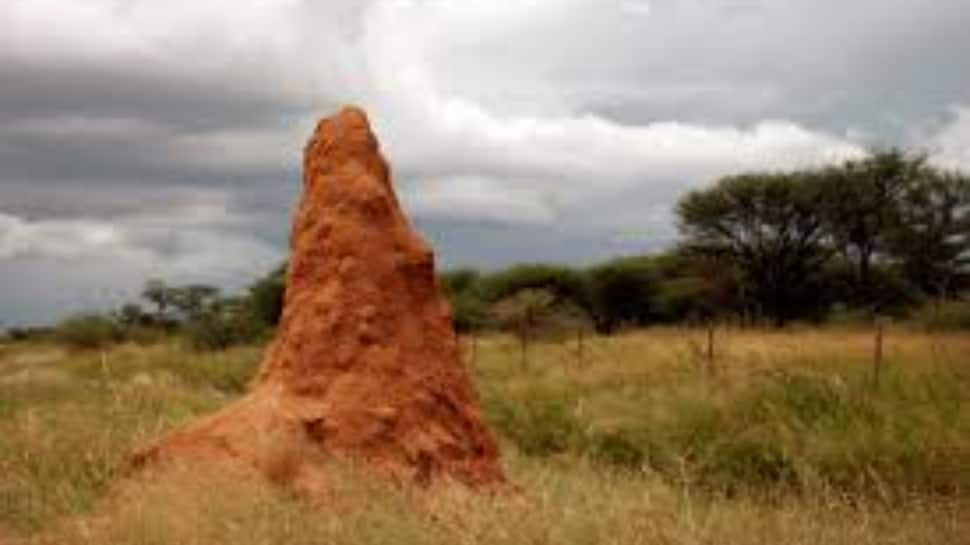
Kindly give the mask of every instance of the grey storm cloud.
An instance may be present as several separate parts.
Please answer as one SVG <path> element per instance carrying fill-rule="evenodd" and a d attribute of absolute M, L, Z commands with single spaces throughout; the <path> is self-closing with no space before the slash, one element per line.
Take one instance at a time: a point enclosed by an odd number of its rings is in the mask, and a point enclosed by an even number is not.
<path fill-rule="evenodd" d="M 285 256 L 288 215 L 299 186 L 300 151 L 317 118 L 350 101 L 366 106 L 393 165 L 403 201 L 449 265 L 494 266 L 533 258 L 577 262 L 664 246 L 676 237 L 671 209 L 682 192 L 738 170 L 791 168 L 859 155 L 870 145 L 916 146 L 948 166 L 970 168 L 970 34 L 970 10 L 964 0 L 761 1 L 757 0 L 524 0 L 495 2 L 427 0 L 260 1 L 11 0 L 0 9 L 0 321 L 39 321 L 79 307 L 108 305 L 133 294 L 148 276 L 212 282 L 226 287 L 241 286 Z"/>

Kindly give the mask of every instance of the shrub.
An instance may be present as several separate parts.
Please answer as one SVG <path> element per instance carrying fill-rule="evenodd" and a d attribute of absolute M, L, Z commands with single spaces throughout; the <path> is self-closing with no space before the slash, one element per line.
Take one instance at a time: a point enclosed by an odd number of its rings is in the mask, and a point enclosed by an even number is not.
<path fill-rule="evenodd" d="M 514 403 L 499 401 L 493 403 L 489 406 L 492 423 L 526 455 L 543 457 L 575 450 L 582 445 L 584 436 L 584 427 L 566 403 L 559 400 L 544 399 L 540 398 L 524 402 Z"/>
<path fill-rule="evenodd" d="M 59 323 L 55 329 L 54 336 L 56 340 L 76 349 L 98 349 L 124 340 L 124 333 L 121 327 L 113 320 L 104 316 L 96 314 L 79 314 L 70 317 Z"/>
<path fill-rule="evenodd" d="M 701 474 L 709 484 L 725 487 L 730 490 L 742 487 L 771 485 L 779 483 L 795 483 L 797 476 L 793 460 L 781 448 L 778 442 L 764 437 L 741 437 L 722 442 L 712 451 L 714 455 L 707 458 L 700 469 Z"/>
<path fill-rule="evenodd" d="M 914 313 L 913 320 L 922 327 L 930 331 L 970 330 L 970 301 L 944 301 L 928 303 L 924 305 Z"/>
<path fill-rule="evenodd" d="M 440 275 L 439 279 L 442 289 L 449 299 L 452 309 L 453 325 L 458 332 L 465 333 L 481 330 L 491 325 L 488 310 L 488 303 L 482 298 L 481 281 L 481 274 L 476 270 L 467 268 L 444 272 Z"/>
<path fill-rule="evenodd" d="M 14 327 L 7 330 L 7 338 L 13 342 L 23 342 L 50 339 L 54 332 L 53 329 L 45 327 Z"/>
<path fill-rule="evenodd" d="M 443 272 L 439 278 L 442 287 L 447 294 L 454 295 L 479 291 L 480 286 L 481 276 L 478 270 L 467 268 Z"/>
<path fill-rule="evenodd" d="M 465 292 L 451 296 L 452 318 L 455 329 L 460 333 L 467 333 L 482 330 L 490 324 L 490 318 L 486 304 L 479 298 L 471 293 Z"/>
<path fill-rule="evenodd" d="M 255 318 L 267 326 L 275 326 L 279 323 L 282 313 L 285 297 L 287 264 L 285 263 L 249 287 L 246 303 Z"/>
<path fill-rule="evenodd" d="M 598 331 L 609 334 L 622 325 L 643 325 L 651 321 L 654 291 L 656 280 L 653 260 L 648 257 L 633 257 L 614 260 L 594 267 L 587 272 L 592 313 Z"/>
<path fill-rule="evenodd" d="M 30 339 L 31 333 L 29 329 L 25 328 L 14 327 L 7 330 L 6 335 L 7 339 L 13 342 L 20 342 L 25 341 Z"/>
<path fill-rule="evenodd" d="M 233 346 L 254 342 L 262 339 L 267 330 L 264 324 L 246 312 L 220 312 L 215 311 L 204 313 L 197 316 L 183 325 L 183 332 L 193 349 L 207 351 L 223 350 Z"/>
<path fill-rule="evenodd" d="M 576 270 L 567 267 L 537 264 L 527 265 L 514 266 L 501 272 L 484 277 L 480 281 L 482 297 L 489 302 L 494 302 L 511 297 L 522 290 L 539 290 L 548 292 L 561 302 L 568 302 L 587 311 L 590 307 L 588 286 L 583 274 Z"/>
<path fill-rule="evenodd" d="M 148 325 L 136 325 L 132 326 L 128 326 L 123 329 L 123 333 L 126 341 L 140 345 L 147 346 L 159 343 L 171 336 L 171 332 L 165 328 Z"/>
<path fill-rule="evenodd" d="M 621 431 L 614 431 L 606 433 L 596 434 L 589 437 L 586 448 L 587 455 L 595 461 L 610 465 L 635 469 L 643 466 L 646 460 L 646 455 L 643 449 L 635 439 L 631 438 L 628 434 Z"/>
<path fill-rule="evenodd" d="M 802 428 L 832 427 L 843 428 L 847 426 L 850 419 L 859 416 L 858 411 L 860 407 L 853 404 L 848 391 L 837 381 L 831 378 L 800 373 L 777 373 L 760 388 L 749 394 L 748 398 L 742 401 L 740 409 L 745 418 L 752 422 L 772 422 L 781 421 L 797 425 Z"/>
<path fill-rule="evenodd" d="M 549 336 L 574 331 L 578 328 L 585 328 L 589 319 L 587 314 L 580 308 L 568 300 L 559 300 L 552 292 L 536 289 L 524 289 L 496 303 L 490 311 L 496 325 L 504 330 L 516 332 L 519 336 L 534 337 L 542 335 Z"/>

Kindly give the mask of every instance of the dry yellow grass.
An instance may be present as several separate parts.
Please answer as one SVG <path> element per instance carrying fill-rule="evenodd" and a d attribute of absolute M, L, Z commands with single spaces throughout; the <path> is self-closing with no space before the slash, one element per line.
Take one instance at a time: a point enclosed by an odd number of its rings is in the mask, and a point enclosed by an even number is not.
<path fill-rule="evenodd" d="M 353 545 L 395 543 L 436 544 L 548 544 L 569 543 L 631 545 L 650 544 L 824 544 L 868 545 L 962 543 L 970 536 L 970 526 L 957 507 L 943 504 L 914 504 L 904 510 L 869 504 L 851 505 L 836 496 L 798 499 L 773 504 L 750 499 L 718 500 L 692 498 L 690 489 L 679 489 L 650 478 L 631 479 L 580 464 L 567 467 L 555 467 L 514 460 L 512 476 L 528 491 L 526 497 L 485 497 L 457 488 L 441 488 L 432 494 L 375 482 L 356 472 L 335 467 L 334 504 L 322 509 L 311 507 L 260 484 L 225 480 L 216 475 L 189 472 L 116 498 L 101 517 L 73 521 L 59 528 L 58 542 L 82 545 L 110 543 L 147 545 L 231 543 L 235 545 L 326 543 Z"/>
<path fill-rule="evenodd" d="M 524 495 L 487 497 L 447 486 L 430 494 L 369 479 L 351 468 L 334 465 L 334 504 L 316 509 L 266 484 L 234 481 L 209 472 L 186 470 L 163 482 L 112 487 L 125 454 L 136 444 L 232 400 L 260 357 L 258 347 L 217 354 L 193 354 L 174 344 L 117 347 L 104 354 L 70 354 L 50 347 L 14 346 L 0 347 L 0 543 L 135 544 L 300 544 L 304 543 L 579 544 L 970 544 L 970 494 L 963 488 L 932 488 L 970 477 L 970 392 L 966 392 L 970 335 L 931 335 L 896 328 L 886 332 L 884 385 L 870 392 L 874 334 L 863 330 L 717 331 L 714 374 L 708 370 L 705 330 L 659 329 L 585 340 L 580 362 L 575 339 L 542 342 L 530 347 L 528 366 L 522 367 L 515 339 L 491 335 L 466 344 L 486 410 L 501 435 L 508 471 Z M 713 456 L 735 455 L 733 443 L 763 447 L 777 442 L 795 476 L 781 478 L 759 466 L 711 466 Z M 614 455 L 615 444 L 598 441 L 614 432 L 645 453 L 643 460 Z M 814 396 L 817 383 L 847 400 L 833 412 Z M 824 474 L 860 471 L 859 486 Z M 820 382 L 778 382 L 775 376 L 817 377 Z M 950 460 L 919 454 L 949 448 Z M 677 434 L 687 426 L 697 426 L 698 439 Z M 507 415 L 521 407 L 540 407 L 537 412 Z M 721 445 L 705 455 L 697 445 Z M 876 415 L 854 412 L 857 402 Z M 542 412 L 548 403 L 560 412 Z"/>

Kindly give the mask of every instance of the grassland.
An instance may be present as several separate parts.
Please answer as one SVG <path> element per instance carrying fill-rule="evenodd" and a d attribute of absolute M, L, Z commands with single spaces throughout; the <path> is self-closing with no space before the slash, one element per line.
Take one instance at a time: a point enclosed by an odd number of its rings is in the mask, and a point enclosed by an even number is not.
<path fill-rule="evenodd" d="M 522 495 L 487 497 L 449 488 L 430 494 L 364 478 L 352 467 L 334 465 L 334 504 L 316 509 L 262 484 L 233 481 L 214 472 L 189 471 L 175 479 L 154 485 L 111 486 L 132 447 L 239 396 L 260 358 L 258 346 L 210 354 L 190 352 L 174 341 L 146 347 L 123 345 L 104 352 L 70 353 L 55 345 L 0 345 L 0 543 L 237 544 L 343 543 L 722 544 L 891 544 L 970 543 L 970 334 L 929 334 L 893 328 L 886 332 L 882 366 L 874 370 L 874 333 L 854 329 L 764 331 L 718 330 L 710 360 L 705 330 L 658 329 L 603 338 L 549 340 L 531 345 L 524 361 L 514 339 L 497 335 L 464 342 L 486 413 L 502 442 L 505 466 Z"/>

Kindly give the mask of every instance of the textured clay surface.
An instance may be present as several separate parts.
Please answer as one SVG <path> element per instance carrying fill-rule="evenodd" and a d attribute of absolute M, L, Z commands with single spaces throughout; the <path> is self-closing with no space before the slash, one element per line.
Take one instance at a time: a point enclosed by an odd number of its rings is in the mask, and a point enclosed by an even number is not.
<path fill-rule="evenodd" d="M 321 121 L 305 150 L 302 199 L 292 225 L 292 252 L 282 321 L 249 394 L 234 404 L 156 442 L 134 455 L 134 467 L 156 466 L 170 460 L 217 462 L 237 470 L 252 471 L 305 492 L 326 490 L 326 463 L 335 456 L 357 461 L 395 478 L 427 484 L 446 477 L 473 486 L 501 483 L 504 479 L 495 441 L 483 423 L 452 325 L 449 306 L 437 284 L 432 251 L 410 226 L 395 197 L 388 168 L 365 114 L 357 108 L 345 108 L 338 115 Z"/>

